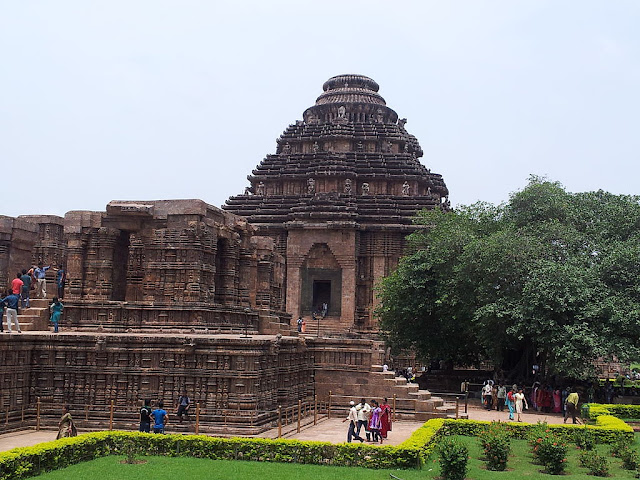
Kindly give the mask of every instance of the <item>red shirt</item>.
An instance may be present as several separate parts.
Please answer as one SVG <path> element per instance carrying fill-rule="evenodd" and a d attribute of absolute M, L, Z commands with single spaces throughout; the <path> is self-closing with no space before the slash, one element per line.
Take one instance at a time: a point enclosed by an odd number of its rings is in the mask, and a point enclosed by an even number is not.
<path fill-rule="evenodd" d="M 23 284 L 22 280 L 18 278 L 14 278 L 12 282 L 12 293 L 15 294 L 20 294 Z"/>

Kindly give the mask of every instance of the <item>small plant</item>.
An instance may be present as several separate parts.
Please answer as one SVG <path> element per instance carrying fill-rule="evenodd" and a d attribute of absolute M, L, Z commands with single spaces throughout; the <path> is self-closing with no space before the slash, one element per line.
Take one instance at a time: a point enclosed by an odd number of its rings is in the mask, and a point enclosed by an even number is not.
<path fill-rule="evenodd" d="M 594 450 L 596 443 L 595 437 L 592 431 L 591 431 L 585 427 L 585 428 L 580 429 L 580 432 L 576 434 L 575 441 L 577 447 L 582 450 Z"/>
<path fill-rule="evenodd" d="M 563 473 L 566 466 L 568 446 L 554 435 L 549 434 L 545 436 L 538 438 L 534 447 L 533 450 L 534 455 L 543 466 L 544 466 L 547 473 L 556 475 Z"/>
<path fill-rule="evenodd" d="M 583 450 L 580 455 L 580 465 L 588 469 L 590 475 L 605 477 L 609 475 L 609 463 L 606 457 L 598 454 L 595 450 Z"/>
<path fill-rule="evenodd" d="M 509 435 L 504 425 L 498 422 L 494 422 L 481 434 L 479 439 L 484 453 L 484 458 L 487 463 L 487 469 L 493 471 L 503 471 L 506 469 L 508 457 L 510 450 Z"/>
<path fill-rule="evenodd" d="M 625 437 L 620 437 L 610 444 L 610 453 L 612 457 L 621 458 L 621 453 L 630 448 L 631 440 Z"/>
<path fill-rule="evenodd" d="M 640 457 L 636 451 L 630 448 L 626 448 L 621 450 L 619 455 L 622 461 L 622 465 L 624 469 L 629 470 L 637 470 L 640 466 Z"/>
<path fill-rule="evenodd" d="M 468 470 L 468 451 L 467 447 L 454 439 L 447 438 L 442 441 L 439 447 L 440 464 L 441 476 L 446 480 L 464 480 Z"/>

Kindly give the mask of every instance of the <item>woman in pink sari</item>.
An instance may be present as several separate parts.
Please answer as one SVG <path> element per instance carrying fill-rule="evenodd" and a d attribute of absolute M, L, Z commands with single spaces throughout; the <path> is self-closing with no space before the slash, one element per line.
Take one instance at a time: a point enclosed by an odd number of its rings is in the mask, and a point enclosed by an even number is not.
<path fill-rule="evenodd" d="M 383 439 L 387 439 L 387 432 L 391 430 L 391 408 L 388 404 L 388 399 L 384 397 L 384 401 L 382 405 L 380 405 L 381 411 L 380 418 L 381 424 L 381 428 L 380 432 Z"/>
<path fill-rule="evenodd" d="M 552 412 L 555 413 L 562 413 L 561 393 L 560 389 L 556 387 L 553 392 L 553 408 Z"/>

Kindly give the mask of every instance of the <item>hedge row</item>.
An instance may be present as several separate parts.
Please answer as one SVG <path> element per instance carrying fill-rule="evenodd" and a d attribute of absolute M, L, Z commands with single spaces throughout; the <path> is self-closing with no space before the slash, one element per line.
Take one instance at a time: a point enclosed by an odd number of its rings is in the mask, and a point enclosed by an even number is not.
<path fill-rule="evenodd" d="M 250 438 L 222 438 L 203 436 L 163 435 L 112 431 L 85 434 L 75 437 L 40 444 L 30 447 L 17 448 L 0 454 L 0 479 L 24 478 L 108 455 L 149 455 L 180 456 L 215 459 L 260 461 L 366 467 L 371 468 L 420 468 L 420 448 L 369 445 L 288 440 L 282 439 L 275 440 Z"/>
<path fill-rule="evenodd" d="M 582 406 L 584 414 L 587 418 L 595 419 L 603 415 L 609 415 L 620 418 L 631 419 L 640 419 L 640 405 L 614 404 L 605 404 L 589 403 Z"/>
<path fill-rule="evenodd" d="M 479 436 L 492 423 L 484 421 L 434 419 L 427 422 L 413 433 L 411 437 L 398 446 L 380 446 L 357 444 L 302 441 L 281 439 L 276 440 L 249 438 L 223 438 L 204 436 L 162 435 L 114 431 L 91 433 L 0 453 L 0 480 L 24 478 L 108 455 L 161 455 L 233 460 L 243 460 L 364 467 L 371 468 L 419 468 L 430 455 L 441 438 L 447 435 Z M 596 426 L 556 425 L 548 426 L 567 441 L 573 442 L 580 429 L 585 428 L 593 431 L 599 443 L 611 443 L 621 436 L 633 438 L 633 430 L 621 420 L 608 415 L 599 415 Z M 506 423 L 514 438 L 524 438 L 532 425 L 517 423 Z"/>
<path fill-rule="evenodd" d="M 623 421 L 610 415 L 601 415 L 596 420 L 596 425 L 576 425 L 572 424 L 562 425 L 548 425 L 548 428 L 555 433 L 566 442 L 574 443 L 581 430 L 585 428 L 593 432 L 595 438 L 598 443 L 606 444 L 613 443 L 618 439 L 623 437 L 633 440 L 633 429 Z M 485 431 L 492 422 L 486 421 L 462 420 L 447 420 L 444 425 L 445 435 L 455 435 L 478 436 Z M 526 439 L 527 433 L 536 424 L 530 424 L 511 422 L 505 422 L 506 427 L 512 434 L 513 438 Z"/>

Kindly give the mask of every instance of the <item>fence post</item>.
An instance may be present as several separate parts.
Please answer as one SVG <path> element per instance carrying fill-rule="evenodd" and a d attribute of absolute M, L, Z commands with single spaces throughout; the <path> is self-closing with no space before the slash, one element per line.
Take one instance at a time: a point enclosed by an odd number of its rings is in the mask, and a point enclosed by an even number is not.
<path fill-rule="evenodd" d="M 41 401 L 40 397 L 37 397 L 37 405 L 36 426 L 36 430 L 39 431 L 40 429 L 40 423 L 41 405 Z"/>
<path fill-rule="evenodd" d="M 199 434 L 199 430 L 200 410 L 200 402 L 196 403 L 196 414 L 195 433 L 196 435 Z"/>
<path fill-rule="evenodd" d="M 114 400 L 112 399 L 110 403 L 110 415 L 109 426 L 109 430 L 113 430 L 113 423 L 114 405 Z"/>
<path fill-rule="evenodd" d="M 282 435 L 282 407 L 280 406 L 278 406 L 278 437 L 279 439 Z"/>
<path fill-rule="evenodd" d="M 394 392 L 393 396 L 392 405 L 392 421 L 395 421 L 396 419 L 396 400 L 397 396 Z"/>
<path fill-rule="evenodd" d="M 331 408 L 332 396 L 332 392 L 330 389 L 329 394 L 327 410 L 327 418 L 330 419 L 331 417 Z"/>
<path fill-rule="evenodd" d="M 318 424 L 317 423 L 317 395 L 314 395 L 314 425 Z"/>
<path fill-rule="evenodd" d="M 297 433 L 300 433 L 301 427 L 301 400 L 298 400 L 298 408 L 297 429 Z"/>
<path fill-rule="evenodd" d="M 459 417 L 458 410 L 459 412 L 459 396 L 456 396 L 455 411 L 455 419 L 458 419 Z"/>

